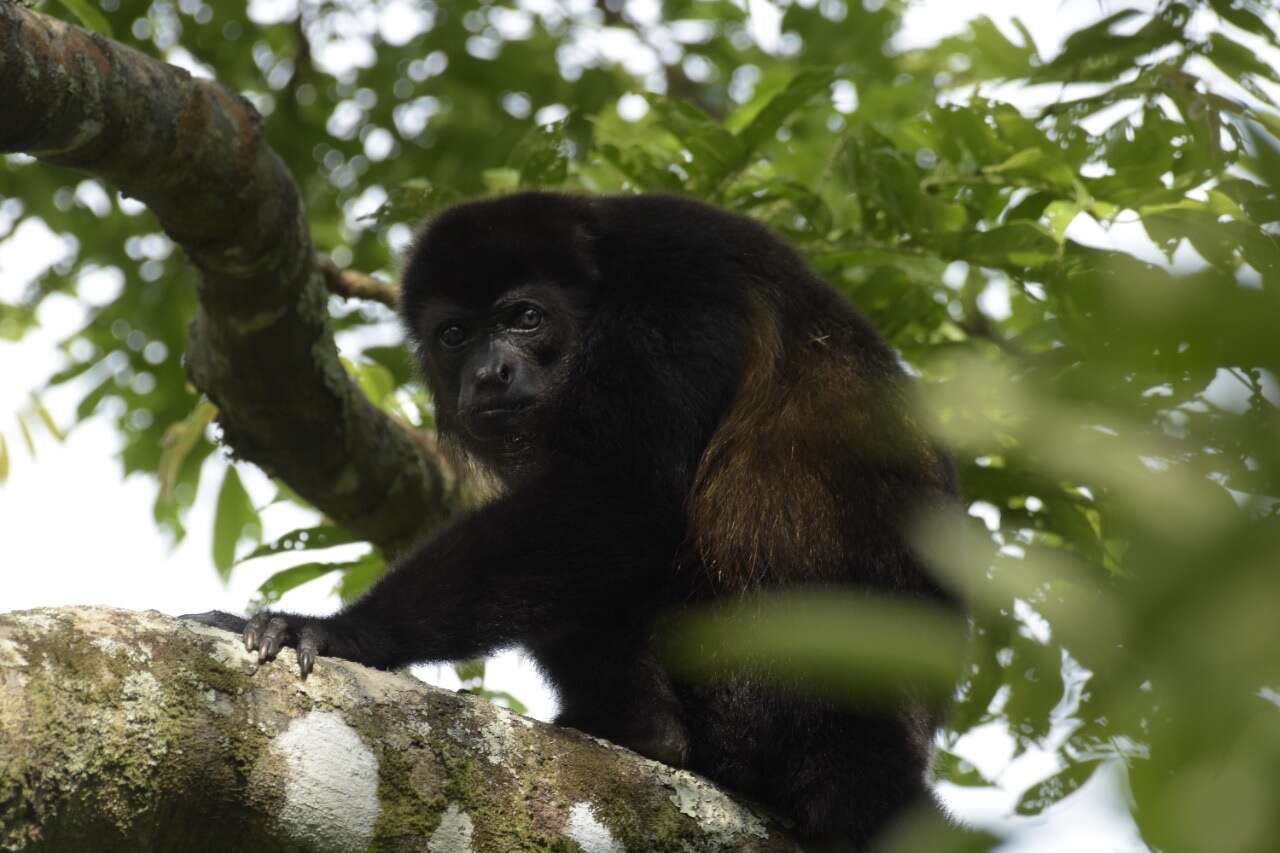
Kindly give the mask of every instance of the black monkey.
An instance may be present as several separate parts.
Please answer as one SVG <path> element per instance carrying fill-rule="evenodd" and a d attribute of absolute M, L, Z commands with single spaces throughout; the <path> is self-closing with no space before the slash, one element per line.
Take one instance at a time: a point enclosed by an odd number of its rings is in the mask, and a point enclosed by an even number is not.
<path fill-rule="evenodd" d="M 563 711 L 557 720 L 670 763 L 689 767 L 788 813 L 802 836 L 861 847 L 907 804 L 923 798 L 932 716 L 912 706 L 859 710 L 821 700 L 744 670 L 707 684 L 673 678 L 655 650 L 655 623 L 682 608 L 782 587 L 843 586 L 949 603 L 910 551 L 902 530 L 912 516 L 955 495 L 951 466 L 911 420 L 898 359 L 861 313 L 808 270 L 798 255 L 760 224 L 696 202 L 669 196 L 596 197 L 524 193 L 453 207 L 430 224 L 413 245 L 403 277 L 402 316 L 434 396 L 439 432 L 452 448 L 499 479 L 501 495 L 419 548 L 359 600 L 328 618 L 265 611 L 243 626 L 245 645 L 270 661 L 284 646 L 296 646 L 304 678 L 320 655 L 341 657 L 378 667 L 467 658 L 519 643 L 529 649 L 557 690 Z M 208 613 L 204 620 L 234 627 L 244 622 Z"/>

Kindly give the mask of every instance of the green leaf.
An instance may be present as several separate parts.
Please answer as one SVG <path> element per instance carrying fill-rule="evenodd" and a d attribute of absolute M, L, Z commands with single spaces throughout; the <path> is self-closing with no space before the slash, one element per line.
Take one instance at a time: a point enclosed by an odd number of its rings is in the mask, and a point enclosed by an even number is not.
<path fill-rule="evenodd" d="M 32 435 L 23 415 L 20 411 L 16 416 L 16 420 L 24 443 L 30 457 L 35 458 L 36 454 L 36 449 Z"/>
<path fill-rule="evenodd" d="M 364 393 L 373 404 L 380 407 L 384 406 L 388 397 L 393 394 L 397 387 L 396 380 L 388 369 L 375 362 L 357 363 L 343 357 L 342 362 Z"/>
<path fill-rule="evenodd" d="M 712 193 L 726 177 L 742 167 L 746 160 L 746 149 L 742 142 L 725 128 L 691 104 L 663 96 L 650 94 L 647 98 L 659 124 L 676 138 L 689 153 L 690 185 L 703 192 Z"/>
<path fill-rule="evenodd" d="M 520 173 L 519 186 L 524 187 L 558 187 L 566 181 L 572 150 L 572 145 L 567 135 L 570 119 L 568 115 L 562 120 L 532 128 L 513 149 L 506 165 Z"/>
<path fill-rule="evenodd" d="M 99 404 L 108 396 L 116 393 L 117 389 L 113 377 L 108 375 L 89 391 L 80 401 L 75 410 L 75 417 L 77 422 L 82 422 L 94 414 Z"/>
<path fill-rule="evenodd" d="M 330 524 L 325 524 L 319 526 L 295 529 L 279 537 L 271 542 L 260 545 L 236 561 L 237 564 L 261 557 L 293 552 L 319 550 L 363 541 L 345 528 Z"/>
<path fill-rule="evenodd" d="M 86 0 L 58 0 L 59 3 L 75 16 L 84 27 L 107 37 L 112 37 L 113 33 L 109 21 L 94 5 Z"/>
<path fill-rule="evenodd" d="M 486 661 L 483 657 L 474 659 L 456 662 L 453 666 L 455 674 L 461 683 L 469 687 L 468 682 L 476 682 L 476 686 L 482 686 L 485 677 Z"/>
<path fill-rule="evenodd" d="M 479 688 L 468 691 L 489 701 L 507 708 L 519 714 L 527 714 L 527 707 L 512 694 L 506 691 Z"/>
<path fill-rule="evenodd" d="M 1276 31 L 1271 27 L 1257 14 L 1247 8 L 1237 0 L 1209 0 L 1209 4 L 1213 11 L 1227 21 L 1243 30 L 1262 37 L 1272 44 L 1278 44 Z"/>
<path fill-rule="evenodd" d="M 768 100 L 755 115 L 736 135 L 742 146 L 742 153 L 744 157 L 772 139 L 778 130 L 792 116 L 813 97 L 828 90 L 834 79 L 834 70 L 829 68 L 815 68 L 800 71 L 779 91 Z"/>
<path fill-rule="evenodd" d="M 1059 246 L 1056 237 L 1045 227 L 1035 223 L 1021 220 L 981 232 L 971 232 L 951 238 L 948 234 L 948 244 L 958 257 L 980 265 L 1004 268 L 1021 269 L 1042 267 L 1057 260 Z"/>
<path fill-rule="evenodd" d="M 65 383 L 81 375 L 101 362 L 94 357 L 84 361 L 73 363 L 49 377 L 46 385 L 51 387 Z"/>
<path fill-rule="evenodd" d="M 0 340 L 15 341 L 22 340 L 26 333 L 38 325 L 35 307 L 27 305 L 16 305 L 0 302 Z"/>
<path fill-rule="evenodd" d="M 234 466 L 229 464 L 218 494 L 213 529 L 212 554 L 214 565 L 219 575 L 224 581 L 229 577 L 231 569 L 235 563 L 235 551 L 239 542 L 244 538 L 258 539 L 261 535 L 260 520 Z"/>
<path fill-rule="evenodd" d="M 202 398 L 183 419 L 170 425 L 163 437 L 156 473 L 163 495 L 171 494 L 178 483 L 185 463 L 195 447 L 205 439 L 205 431 L 216 415 L 217 409 L 210 401 Z"/>
<path fill-rule="evenodd" d="M 1060 201 L 1054 201 L 1046 207 L 1043 214 L 1047 220 L 1051 232 L 1060 244 L 1064 242 L 1067 229 L 1070 225 L 1081 212 L 1079 205 L 1074 202 Z"/>
<path fill-rule="evenodd" d="M 1037 815 L 1042 813 L 1045 809 L 1073 793 L 1089 780 L 1100 765 L 1101 761 L 1094 760 L 1074 763 L 1024 792 L 1016 807 L 1016 813 L 1023 815 Z"/>
<path fill-rule="evenodd" d="M 386 571 L 387 567 L 384 559 L 375 551 L 342 566 L 343 574 L 336 591 L 343 602 L 347 603 L 356 599 L 370 588 Z"/>
<path fill-rule="evenodd" d="M 491 168 L 483 171 L 483 178 L 486 189 L 492 193 L 501 193 L 514 191 L 521 186 L 521 176 L 517 170 L 510 168 Z"/>
<path fill-rule="evenodd" d="M 33 390 L 30 394 L 32 409 L 37 415 L 48 431 L 57 441 L 61 442 L 65 440 L 65 433 L 58 425 L 37 394 Z"/>
<path fill-rule="evenodd" d="M 1262 60 L 1253 52 L 1219 33 L 1210 33 L 1208 41 L 1208 46 L 1203 54 L 1223 71 L 1237 80 L 1244 75 L 1251 74 L 1257 75 L 1265 79 L 1272 79 L 1276 72 L 1275 68 Z"/>
<path fill-rule="evenodd" d="M 361 220 L 372 220 L 382 227 L 397 222 L 415 222 L 432 213 L 459 200 L 458 194 L 451 190 L 439 187 L 424 179 L 416 178 L 405 181 L 389 191 L 387 200 L 372 213 L 362 217 Z"/>
<path fill-rule="evenodd" d="M 10 458 L 6 439 L 3 434 L 0 434 L 0 483 L 7 482 L 10 471 Z"/>
<path fill-rule="evenodd" d="M 1272 201 L 1276 195 L 1280 195 L 1280 140 L 1255 124 L 1248 124 L 1248 135 L 1252 144 L 1253 163 L 1255 172 L 1269 187 L 1273 192 Z"/>
<path fill-rule="evenodd" d="M 933 776 L 938 780 L 965 787 L 986 787 L 992 785 L 992 781 L 983 776 L 977 768 L 951 751 L 943 749 L 937 749 L 934 754 L 934 760 L 932 770 Z"/>
<path fill-rule="evenodd" d="M 959 671 L 965 629 L 961 621 L 936 606 L 829 591 L 824 593 L 784 592 L 679 618 L 663 638 L 664 651 L 675 666 L 692 676 L 713 677 L 724 669 L 749 664 L 803 678 L 807 684 L 834 696 L 859 701 L 892 694 L 903 683 L 944 693 L 949 692 Z"/>
<path fill-rule="evenodd" d="M 257 592 L 265 606 L 273 605 L 288 591 L 330 573 L 340 570 L 350 564 L 312 562 L 298 565 L 276 572 L 265 580 L 259 587 Z"/>

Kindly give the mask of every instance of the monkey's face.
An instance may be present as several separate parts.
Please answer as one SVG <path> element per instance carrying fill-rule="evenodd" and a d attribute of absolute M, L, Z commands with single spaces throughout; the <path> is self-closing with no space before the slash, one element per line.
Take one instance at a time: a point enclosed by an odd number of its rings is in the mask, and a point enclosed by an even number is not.
<path fill-rule="evenodd" d="M 471 449 L 491 459 L 519 449 L 535 449 L 556 408 L 581 341 L 580 313 L 564 289 L 550 284 L 528 284 L 507 288 L 486 305 L 464 305 L 441 298 L 428 299 L 415 322 L 424 368 L 435 396 L 439 426 Z"/>

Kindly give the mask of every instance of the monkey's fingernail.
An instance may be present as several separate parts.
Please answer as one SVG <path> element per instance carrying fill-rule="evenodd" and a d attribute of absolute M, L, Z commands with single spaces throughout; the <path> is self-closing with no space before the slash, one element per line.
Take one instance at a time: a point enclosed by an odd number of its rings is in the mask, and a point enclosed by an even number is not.
<path fill-rule="evenodd" d="M 257 636 L 256 631 L 250 630 L 244 634 L 243 640 L 246 651 L 253 651 L 257 646 Z"/>

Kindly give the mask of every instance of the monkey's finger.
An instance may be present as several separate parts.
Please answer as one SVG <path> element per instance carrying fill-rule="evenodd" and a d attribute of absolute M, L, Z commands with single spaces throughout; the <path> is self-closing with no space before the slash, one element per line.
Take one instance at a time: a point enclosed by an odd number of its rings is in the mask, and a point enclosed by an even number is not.
<path fill-rule="evenodd" d="M 303 629 L 298 645 L 298 658 L 301 677 L 304 681 L 314 668 L 315 660 L 322 652 L 322 643 L 313 629 Z"/>
<path fill-rule="evenodd" d="M 259 640 L 262 628 L 263 627 L 258 617 L 254 617 L 247 624 L 243 632 L 243 640 L 246 651 L 252 652 L 258 648 Z"/>
<path fill-rule="evenodd" d="M 282 648 L 289 644 L 290 627 L 286 619 L 282 617 L 272 617 L 268 621 L 259 641 L 259 662 L 261 663 L 273 660 Z"/>

